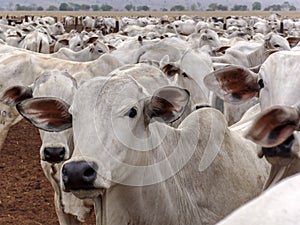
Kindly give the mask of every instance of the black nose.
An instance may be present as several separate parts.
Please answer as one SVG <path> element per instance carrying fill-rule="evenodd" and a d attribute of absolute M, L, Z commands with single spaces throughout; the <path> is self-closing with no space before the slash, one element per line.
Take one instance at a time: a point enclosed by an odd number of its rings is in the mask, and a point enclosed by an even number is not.
<path fill-rule="evenodd" d="M 63 147 L 45 147 L 44 150 L 44 155 L 45 161 L 52 163 L 58 163 L 63 161 L 65 154 L 65 148 Z"/>
<path fill-rule="evenodd" d="M 73 161 L 75 162 L 70 162 L 65 164 L 62 169 L 62 179 L 65 187 L 65 191 L 78 190 L 86 190 L 94 188 L 93 184 L 96 178 L 96 172 L 97 168 L 96 164 L 92 162 L 80 161 Z"/>

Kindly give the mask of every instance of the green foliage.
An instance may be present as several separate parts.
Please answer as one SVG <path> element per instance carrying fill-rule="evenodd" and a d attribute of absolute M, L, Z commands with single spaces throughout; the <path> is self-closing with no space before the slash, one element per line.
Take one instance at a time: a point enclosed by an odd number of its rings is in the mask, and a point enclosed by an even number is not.
<path fill-rule="evenodd" d="M 281 5 L 277 4 L 272 4 L 274 5 L 271 5 L 265 8 L 264 11 L 281 11 Z"/>
<path fill-rule="evenodd" d="M 248 9 L 247 5 L 234 5 L 232 9 L 230 10 L 235 11 L 247 11 Z"/>
<path fill-rule="evenodd" d="M 100 9 L 103 11 L 112 11 L 113 9 L 113 7 L 112 6 L 107 4 L 102 4 L 104 5 L 101 5 Z"/>
<path fill-rule="evenodd" d="M 18 11 L 43 11 L 44 9 L 44 8 L 40 6 L 35 6 L 37 5 L 33 4 L 29 6 L 22 5 L 18 4 L 15 5 L 15 10 Z"/>
<path fill-rule="evenodd" d="M 137 11 L 148 11 L 151 9 L 147 6 L 138 6 L 137 9 Z"/>
<path fill-rule="evenodd" d="M 261 3 L 256 1 L 256 3 L 255 1 L 252 5 L 252 10 L 255 11 L 259 11 L 263 8 L 261 8 Z"/>
<path fill-rule="evenodd" d="M 100 6 L 98 5 L 91 5 L 92 10 L 95 11 L 100 11 Z"/>
<path fill-rule="evenodd" d="M 62 11 L 72 11 L 74 10 L 70 7 L 69 6 L 67 3 L 61 3 L 59 7 L 59 10 Z"/>
<path fill-rule="evenodd" d="M 209 11 L 226 11 L 228 10 L 228 6 L 227 6 L 220 4 L 212 3 L 207 7 L 210 7 L 206 10 Z"/>
<path fill-rule="evenodd" d="M 177 5 L 173 6 L 170 10 L 171 11 L 184 11 L 187 9 L 182 5 Z"/>
<path fill-rule="evenodd" d="M 45 10 L 50 11 L 58 11 L 58 8 L 56 6 L 52 5 L 51 5 Z"/>
<path fill-rule="evenodd" d="M 127 6 L 126 4 L 124 8 L 128 11 L 134 11 L 135 9 L 135 7 L 131 4 L 127 4 Z"/>
<path fill-rule="evenodd" d="M 89 11 L 91 7 L 90 5 L 82 4 L 81 6 L 81 10 L 85 11 Z"/>

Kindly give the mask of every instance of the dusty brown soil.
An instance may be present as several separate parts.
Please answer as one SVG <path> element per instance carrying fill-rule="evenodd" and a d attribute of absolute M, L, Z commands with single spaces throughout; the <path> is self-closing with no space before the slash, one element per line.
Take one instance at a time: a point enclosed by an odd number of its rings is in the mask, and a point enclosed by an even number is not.
<path fill-rule="evenodd" d="M 38 130 L 31 125 L 27 121 L 23 120 L 11 128 L 2 150 L 0 150 L 0 225 L 6 225 L 10 224 L 17 225 L 54 225 L 59 224 L 54 208 L 53 197 L 53 191 L 51 185 L 45 177 L 41 168 L 39 160 L 39 148 L 41 143 Z M 96 223 L 93 214 L 84 225 L 91 225 Z"/>

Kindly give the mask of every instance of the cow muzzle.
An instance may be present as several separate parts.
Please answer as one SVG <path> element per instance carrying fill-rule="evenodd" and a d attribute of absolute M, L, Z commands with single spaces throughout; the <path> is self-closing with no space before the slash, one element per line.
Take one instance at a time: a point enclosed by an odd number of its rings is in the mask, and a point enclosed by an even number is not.
<path fill-rule="evenodd" d="M 94 189 L 94 181 L 96 180 L 97 174 L 96 172 L 97 168 L 96 164 L 92 162 L 82 161 L 73 161 L 63 165 L 62 172 L 62 179 L 64 187 L 64 191 L 69 192 L 67 191 L 86 190 Z"/>
<path fill-rule="evenodd" d="M 45 147 L 43 151 L 44 155 L 44 160 L 50 163 L 59 163 L 63 161 L 65 156 L 65 153 L 66 151 L 64 147 Z"/>

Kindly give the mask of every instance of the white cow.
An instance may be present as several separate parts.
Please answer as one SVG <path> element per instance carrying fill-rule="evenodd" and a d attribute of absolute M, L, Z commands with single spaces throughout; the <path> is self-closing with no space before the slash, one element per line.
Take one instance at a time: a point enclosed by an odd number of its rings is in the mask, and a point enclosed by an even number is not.
<path fill-rule="evenodd" d="M 261 148 L 260 157 L 264 156 L 272 165 L 271 173 L 265 187 L 271 186 L 275 183 L 284 178 L 294 174 L 300 172 L 300 161 L 299 132 L 298 134 L 300 108 L 299 103 L 300 95 L 298 91 L 299 84 L 298 73 L 300 66 L 298 59 L 300 56 L 300 52 L 296 51 L 281 51 L 270 56 L 261 67 L 257 74 L 244 67 L 231 66 L 215 72 L 207 76 L 204 81 L 210 89 L 216 91 L 217 94 L 226 101 L 237 104 L 249 100 L 258 95 L 262 112 L 256 118 L 251 127 L 247 132 L 246 137 L 258 144 Z"/>
<path fill-rule="evenodd" d="M 74 225 L 84 221 L 90 214 L 91 210 L 93 207 L 93 203 L 87 200 L 81 200 L 75 197 L 73 194 L 64 192 L 61 189 L 60 179 L 61 173 L 61 167 L 63 162 L 71 157 L 74 147 L 72 128 L 59 132 L 48 132 L 40 129 L 39 131 L 42 142 L 40 149 L 40 153 L 41 165 L 44 173 L 54 189 L 54 201 L 56 213 L 57 214 L 60 225 Z M 2 99 L 7 104 L 14 105 L 18 108 L 20 102 L 33 97 L 58 97 L 68 104 L 72 104 L 73 97 L 77 89 L 77 81 L 66 72 L 51 70 L 42 73 L 30 87 L 24 86 L 15 86 L 6 91 Z"/>
<path fill-rule="evenodd" d="M 178 128 L 173 128 L 161 122 L 169 123 L 179 118 L 182 114 L 189 100 L 189 95 L 185 90 L 172 86 L 167 86 L 156 89 L 146 69 L 142 68 L 142 72 L 130 66 L 111 73 L 111 77 L 105 81 L 97 79 L 92 79 L 84 83 L 77 91 L 70 110 L 72 114 L 75 148 L 71 159 L 65 162 L 62 169 L 62 178 L 64 189 L 73 193 L 80 198 L 98 198 L 97 209 L 97 224 L 141 224 L 145 225 L 156 224 L 174 225 L 189 224 L 214 224 L 236 208 L 260 193 L 268 170 L 265 162 L 258 159 L 254 150 L 255 144 L 241 137 L 239 133 L 230 131 L 223 116 L 219 111 L 209 108 L 203 108 L 195 111 L 185 118 Z M 31 103 L 41 105 L 46 99 L 33 99 L 22 105 L 23 115 L 44 129 L 51 131 L 47 125 L 52 122 L 54 118 L 47 118 L 42 109 L 35 109 L 37 113 L 32 114 Z M 58 109 L 57 113 L 68 116 L 61 120 L 60 125 L 66 125 L 71 116 L 66 108 L 62 111 Z M 216 153 L 215 158 L 206 156 Z M 61 108 L 58 98 L 55 102 Z M 151 83 L 151 90 L 147 89 Z"/>
<path fill-rule="evenodd" d="M 12 86 L 21 85 L 23 86 L 32 84 L 35 79 L 39 76 L 39 74 L 46 70 L 56 69 L 61 71 L 65 71 L 74 76 L 78 73 L 84 72 L 86 77 L 94 77 L 95 75 L 104 76 L 113 70 L 123 65 L 115 58 L 108 54 L 104 54 L 96 60 L 89 62 L 75 62 L 53 58 L 48 55 L 36 53 L 24 50 L 20 50 L 10 46 L 4 45 L 0 47 L 0 52 L 4 51 L 8 52 L 0 55 L 0 66 L 1 70 L 0 75 L 1 79 L 0 84 L 0 95 L 3 95 L 4 90 Z M 10 127 L 20 121 L 22 117 L 18 115 L 14 108 L 0 103 L 0 112 L 5 111 L 6 116 L 2 118 L 0 126 L 0 147 L 2 147 Z"/>
<path fill-rule="evenodd" d="M 300 183 L 300 175 L 296 175 L 289 178 L 283 180 L 275 186 L 266 191 L 260 196 L 251 201 L 238 209 L 231 214 L 223 220 L 216 224 L 219 225 L 247 225 L 251 224 L 268 225 L 281 225 L 285 224 L 290 225 L 298 225 L 300 220 L 300 207 L 299 203 L 300 199 L 300 193 L 299 189 Z"/>
<path fill-rule="evenodd" d="M 61 22 L 57 22 L 57 23 L 50 25 L 49 24 L 46 28 L 48 31 L 50 35 L 61 35 L 65 33 L 65 30 L 63 24 Z"/>
<path fill-rule="evenodd" d="M 83 49 L 79 51 L 75 52 L 68 48 L 61 48 L 56 52 L 52 54 L 51 53 L 51 57 L 68 60 L 81 62 L 85 62 L 92 61 L 98 58 L 102 55 L 109 52 L 109 48 L 103 43 L 100 41 L 95 41 Z"/>
<path fill-rule="evenodd" d="M 249 68 L 261 65 L 267 58 L 271 54 L 275 51 L 278 50 L 291 50 L 290 46 L 287 40 L 279 35 L 274 33 L 270 33 L 264 37 L 264 43 L 259 46 L 261 47 L 254 46 L 254 50 L 246 53 L 239 50 L 241 50 L 242 49 L 235 48 L 231 49 L 231 48 L 227 49 L 224 55 L 217 57 L 212 57 L 213 62 L 218 63 L 224 63 L 228 64 L 241 65 Z"/>

